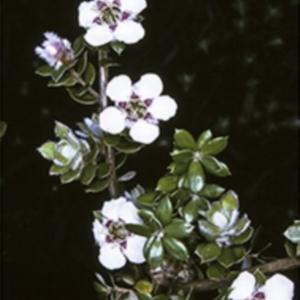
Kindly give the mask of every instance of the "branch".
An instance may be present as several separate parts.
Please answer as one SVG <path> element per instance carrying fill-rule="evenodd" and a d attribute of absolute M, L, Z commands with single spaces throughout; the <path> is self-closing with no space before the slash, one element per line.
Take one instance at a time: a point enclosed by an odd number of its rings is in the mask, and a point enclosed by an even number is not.
<path fill-rule="evenodd" d="M 71 69 L 69 70 L 71 75 L 77 80 L 77 82 L 83 86 L 86 86 L 86 83 L 80 75 L 80 74 L 75 71 L 74 69 Z M 100 95 L 91 87 L 88 88 L 89 93 L 97 99 L 99 99 Z"/>
<path fill-rule="evenodd" d="M 252 273 L 258 269 L 265 274 L 271 274 L 280 271 L 285 271 L 298 268 L 300 267 L 300 260 L 291 258 L 283 258 L 272 262 L 260 265 L 247 269 L 246 270 Z M 184 289 L 193 288 L 198 291 L 209 291 L 218 289 L 228 285 L 229 281 L 226 278 L 218 280 L 203 280 L 195 281 L 185 284 L 180 287 Z"/>
<path fill-rule="evenodd" d="M 107 52 L 98 51 L 99 74 L 99 81 L 100 95 L 98 95 L 99 103 L 99 110 L 102 111 L 108 104 L 106 93 L 107 84 L 109 75 L 109 72 L 108 67 L 101 66 L 101 62 L 102 60 L 107 58 Z M 106 162 L 109 166 L 110 168 L 110 172 L 109 185 L 108 187 L 111 198 L 115 199 L 119 197 L 119 190 L 116 172 L 115 167 L 115 155 L 114 150 L 111 146 L 107 146 L 106 149 Z"/>

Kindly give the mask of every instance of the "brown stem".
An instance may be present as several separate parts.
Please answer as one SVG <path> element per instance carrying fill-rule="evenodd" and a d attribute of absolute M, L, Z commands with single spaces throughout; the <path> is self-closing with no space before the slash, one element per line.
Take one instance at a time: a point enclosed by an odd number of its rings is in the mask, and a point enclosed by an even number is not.
<path fill-rule="evenodd" d="M 300 266 L 300 260 L 291 258 L 283 258 L 272 262 L 260 265 L 247 269 L 247 271 L 254 273 L 257 269 L 266 274 L 271 274 L 280 271 L 284 271 L 299 268 Z M 226 279 L 214 280 L 201 280 L 190 282 L 179 287 L 185 289 L 193 288 L 198 291 L 206 291 L 215 290 L 224 287 L 228 284 L 228 280 Z"/>
<path fill-rule="evenodd" d="M 86 86 L 86 83 L 80 75 L 80 74 L 75 71 L 74 69 L 71 69 L 69 70 L 71 75 L 77 80 L 77 82 L 83 86 Z M 100 95 L 91 87 L 88 88 L 89 93 L 97 99 L 99 99 Z"/>
<path fill-rule="evenodd" d="M 102 61 L 107 58 L 107 52 L 98 51 L 99 69 L 99 80 L 100 94 L 98 98 L 99 100 L 99 107 L 101 112 L 106 106 L 107 108 L 108 104 L 106 93 L 107 84 L 109 75 L 109 71 L 107 67 L 101 65 L 101 61 Z M 120 196 L 116 172 L 115 167 L 115 155 L 114 150 L 111 146 L 107 146 L 106 149 L 106 162 L 109 166 L 110 168 L 110 172 L 109 185 L 108 187 L 111 198 L 115 199 L 119 197 Z"/>

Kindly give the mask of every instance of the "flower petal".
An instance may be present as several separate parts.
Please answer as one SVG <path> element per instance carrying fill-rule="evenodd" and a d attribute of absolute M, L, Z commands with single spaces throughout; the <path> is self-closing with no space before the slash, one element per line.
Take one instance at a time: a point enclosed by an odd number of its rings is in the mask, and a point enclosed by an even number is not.
<path fill-rule="evenodd" d="M 124 197 L 121 197 L 117 199 L 113 199 L 109 201 L 105 201 L 103 207 L 101 211 L 102 213 L 107 219 L 115 221 L 119 221 L 120 214 L 121 208 L 127 201 Z"/>
<path fill-rule="evenodd" d="M 96 9 L 95 8 L 95 2 L 93 1 L 89 1 L 91 2 L 83 2 L 79 5 L 78 10 L 78 16 L 79 26 L 86 28 L 92 27 L 93 21 L 98 15 L 98 13 Z"/>
<path fill-rule="evenodd" d="M 126 256 L 130 262 L 138 264 L 145 262 L 145 258 L 143 254 L 143 248 L 145 243 L 147 239 L 144 237 L 142 237 L 137 235 L 133 235 L 127 238 L 127 240 L 126 249 L 123 249 L 123 251 Z"/>
<path fill-rule="evenodd" d="M 125 43 L 126 44 L 132 44 L 136 43 L 140 40 L 145 36 L 145 31 L 141 24 L 130 20 L 126 21 L 120 22 L 114 32 L 114 35 L 117 40 Z"/>
<path fill-rule="evenodd" d="M 84 38 L 91 46 L 96 47 L 104 45 L 112 41 L 113 37 L 113 34 L 109 27 L 106 25 L 96 25 L 89 28 L 84 36 Z"/>
<path fill-rule="evenodd" d="M 145 144 L 149 144 L 153 142 L 159 135 L 159 128 L 157 125 L 151 124 L 147 122 L 144 120 L 138 120 L 131 128 L 129 133 L 133 140 L 137 142 Z"/>
<path fill-rule="evenodd" d="M 122 204 L 121 208 L 120 209 L 120 216 L 122 220 L 124 220 L 125 223 L 142 224 L 143 222 L 141 218 L 139 217 L 137 208 L 136 208 L 132 202 L 127 201 L 126 203 Z"/>
<path fill-rule="evenodd" d="M 138 82 L 134 85 L 134 89 L 136 94 L 139 95 L 142 100 L 151 99 L 157 97 L 162 93 L 163 89 L 163 84 L 159 76 L 155 74 L 149 73 L 144 75 L 143 75 Z"/>
<path fill-rule="evenodd" d="M 292 299 L 294 295 L 294 284 L 291 280 L 284 276 L 280 274 L 276 274 L 267 280 L 264 289 L 266 296 L 266 300 L 292 300 Z"/>
<path fill-rule="evenodd" d="M 156 119 L 166 121 L 170 119 L 172 117 L 174 117 L 177 111 L 177 103 L 171 97 L 167 96 L 162 96 L 154 99 L 148 110 Z"/>
<path fill-rule="evenodd" d="M 117 101 L 128 102 L 132 93 L 132 83 L 130 78 L 126 75 L 120 75 L 115 77 L 108 83 L 106 91 L 106 95 L 113 101 Z"/>
<path fill-rule="evenodd" d="M 126 11 L 128 11 L 132 12 L 136 14 L 138 14 L 147 7 L 147 4 L 145 0 L 122 0 L 121 3 L 121 10 Z"/>
<path fill-rule="evenodd" d="M 117 244 L 111 243 L 106 243 L 100 250 L 99 260 L 102 265 L 106 268 L 110 270 L 118 269 L 123 267 L 126 263 L 126 259 L 121 251 L 119 246 Z"/>
<path fill-rule="evenodd" d="M 93 229 L 92 229 L 95 241 L 100 247 L 104 245 L 106 237 L 106 229 L 98 220 L 94 220 L 93 225 Z"/>
<path fill-rule="evenodd" d="M 244 271 L 234 280 L 232 285 L 231 286 L 232 290 L 233 289 L 230 293 L 228 297 L 228 299 L 233 300 L 242 300 L 246 299 L 251 298 L 253 292 L 255 287 L 255 277 L 250 273 L 246 271 Z"/>
<path fill-rule="evenodd" d="M 126 124 L 125 121 L 126 115 L 121 111 L 117 108 L 112 106 L 107 108 L 99 114 L 99 124 L 101 129 L 109 133 L 114 134 L 118 134 L 122 132 L 125 128 Z"/>

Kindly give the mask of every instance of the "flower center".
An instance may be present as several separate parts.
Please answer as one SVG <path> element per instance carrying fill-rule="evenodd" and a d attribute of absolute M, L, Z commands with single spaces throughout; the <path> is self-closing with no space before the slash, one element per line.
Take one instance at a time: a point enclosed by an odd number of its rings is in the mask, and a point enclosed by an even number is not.
<path fill-rule="evenodd" d="M 257 292 L 252 296 L 254 297 L 253 300 L 265 300 L 265 294 L 262 292 Z"/>
<path fill-rule="evenodd" d="M 127 237 L 131 234 L 126 230 L 125 226 L 125 222 L 123 220 L 119 219 L 119 221 L 115 222 L 111 220 L 109 220 L 106 224 L 106 226 L 108 230 L 108 234 L 106 238 L 107 242 L 117 242 L 121 244 L 126 242 Z"/>

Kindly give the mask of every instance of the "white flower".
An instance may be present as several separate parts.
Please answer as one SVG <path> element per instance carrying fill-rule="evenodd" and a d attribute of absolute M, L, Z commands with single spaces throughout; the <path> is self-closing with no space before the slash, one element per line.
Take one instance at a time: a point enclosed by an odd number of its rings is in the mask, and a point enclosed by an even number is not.
<path fill-rule="evenodd" d="M 120 75 L 114 78 L 108 83 L 106 91 L 107 96 L 115 103 L 115 107 L 108 107 L 101 113 L 99 118 L 100 126 L 103 130 L 112 134 L 117 134 L 122 132 L 125 128 L 129 128 L 129 134 L 134 141 L 145 144 L 151 144 L 159 135 L 159 128 L 158 126 L 159 120 L 166 121 L 175 115 L 177 110 L 177 105 L 173 98 L 161 94 L 163 90 L 163 83 L 158 75 L 149 73 L 142 76 L 137 83 L 133 84 L 130 78 L 126 75 Z"/>
<path fill-rule="evenodd" d="M 106 201 L 103 206 L 102 210 L 103 220 L 101 224 L 97 219 L 93 222 L 93 232 L 96 243 L 100 246 L 99 262 L 105 267 L 110 270 L 118 269 L 122 267 L 126 264 L 126 258 L 133 263 L 139 264 L 145 262 L 145 259 L 143 255 L 143 248 L 146 241 L 146 238 L 131 233 L 126 230 L 125 225 L 129 223 L 136 224 L 140 224 L 143 223 L 137 213 L 137 209 L 133 204 L 122 197 L 115 200 Z"/>
<path fill-rule="evenodd" d="M 137 42 L 144 37 L 145 31 L 141 24 L 136 21 L 137 15 L 146 8 L 147 4 L 145 0 L 95 0 L 87 2 L 83 2 L 78 6 L 79 16 L 79 25 L 87 29 L 87 31 L 84 37 L 89 44 L 95 47 L 101 46 L 113 41 L 119 41 L 128 44 L 132 44 Z"/>
<path fill-rule="evenodd" d="M 42 47 L 36 47 L 35 52 L 39 57 L 43 59 L 52 67 L 56 69 L 60 68 L 61 66 L 74 58 L 74 54 L 72 49 L 71 44 L 67 39 L 63 39 L 54 33 L 52 32 L 45 32 L 44 35 L 47 39 L 42 43 Z"/>
<path fill-rule="evenodd" d="M 286 277 L 280 274 L 276 274 L 269 278 L 263 286 L 258 286 L 255 279 L 254 275 L 246 271 L 244 271 L 236 278 L 231 286 L 232 291 L 230 293 L 228 297 L 229 300 L 292 300 L 294 295 L 294 286 L 293 282 Z"/>

